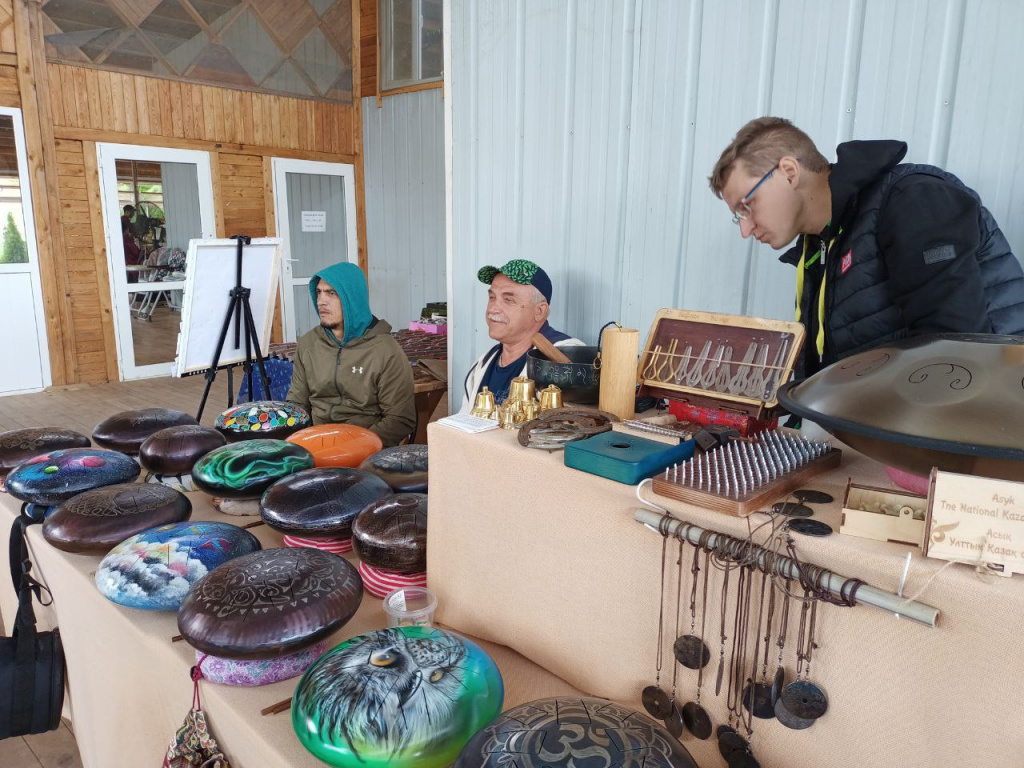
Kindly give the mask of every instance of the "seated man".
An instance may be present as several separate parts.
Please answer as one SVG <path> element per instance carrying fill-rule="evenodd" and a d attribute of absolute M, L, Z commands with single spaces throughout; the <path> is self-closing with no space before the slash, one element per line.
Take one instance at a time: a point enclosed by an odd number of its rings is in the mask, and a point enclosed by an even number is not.
<path fill-rule="evenodd" d="M 292 381 L 286 399 L 310 411 L 314 424 L 349 423 L 367 428 L 379 435 L 385 447 L 395 445 L 414 431 L 416 424 L 413 377 L 410 363 L 398 343 L 390 334 L 391 325 L 371 315 L 366 278 L 361 269 L 352 263 L 340 263 L 317 272 L 309 282 L 311 298 L 320 318 L 320 324 L 298 339 Z"/>
<path fill-rule="evenodd" d="M 486 319 L 490 337 L 499 342 L 476 361 L 466 376 L 461 411 L 466 414 L 472 410 L 477 393 L 486 385 L 493 394 L 498 405 L 508 397 L 511 380 L 526 373 L 527 352 L 533 347 L 532 338 L 538 332 L 557 346 L 581 346 L 583 342 L 553 329 L 547 321 L 552 293 L 552 283 L 545 271 L 529 260 L 514 259 L 500 268 L 485 266 L 478 271 L 478 279 L 489 286 Z"/>

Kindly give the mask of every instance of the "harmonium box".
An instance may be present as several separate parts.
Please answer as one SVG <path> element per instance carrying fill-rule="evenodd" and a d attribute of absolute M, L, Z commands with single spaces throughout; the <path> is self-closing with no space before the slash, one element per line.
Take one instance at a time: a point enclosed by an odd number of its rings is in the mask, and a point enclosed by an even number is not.
<path fill-rule="evenodd" d="M 777 390 L 789 380 L 804 343 L 806 331 L 801 323 L 695 311 L 661 309 L 655 317 L 638 366 L 638 378 L 642 394 L 669 399 L 669 411 L 680 420 L 703 425 L 718 424 L 736 429 L 745 437 L 777 426 L 779 412 Z"/>

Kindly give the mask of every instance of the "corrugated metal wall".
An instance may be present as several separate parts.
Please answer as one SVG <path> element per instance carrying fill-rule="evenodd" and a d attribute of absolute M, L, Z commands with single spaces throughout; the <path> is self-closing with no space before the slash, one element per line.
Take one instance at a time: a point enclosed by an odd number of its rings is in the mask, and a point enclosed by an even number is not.
<path fill-rule="evenodd" d="M 367 98 L 362 101 L 369 278 L 371 306 L 376 315 L 385 319 L 398 329 L 419 318 L 421 309 L 429 302 L 446 300 L 445 264 L 444 139 L 443 101 L 440 88 L 385 97 L 379 109 L 376 98 Z"/>
<path fill-rule="evenodd" d="M 831 159 L 837 143 L 854 138 L 900 138 L 910 143 L 909 161 L 942 164 L 980 192 L 1019 256 L 1024 248 L 1024 182 L 1024 88 L 1015 46 L 1024 22 L 1024 3 L 1008 0 L 451 0 L 449 95 L 452 101 L 452 376 L 459 382 L 475 356 L 490 344 L 483 316 L 487 296 L 474 277 L 478 267 L 523 255 L 548 269 L 555 283 L 553 325 L 593 343 L 601 324 L 614 319 L 645 333 L 660 306 L 791 319 L 795 276 L 769 248 L 741 240 L 724 204 L 710 193 L 706 179 L 719 155 L 743 122 L 762 114 L 784 115 L 808 132 Z"/>

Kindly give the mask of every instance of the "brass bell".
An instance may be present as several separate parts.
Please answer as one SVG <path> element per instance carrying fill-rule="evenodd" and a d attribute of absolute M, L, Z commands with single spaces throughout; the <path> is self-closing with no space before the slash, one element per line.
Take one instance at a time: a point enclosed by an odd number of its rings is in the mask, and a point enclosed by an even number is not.
<path fill-rule="evenodd" d="M 510 385 L 508 400 L 526 402 L 535 399 L 535 382 L 525 376 L 520 376 L 512 379 Z"/>
<path fill-rule="evenodd" d="M 523 414 L 521 402 L 507 399 L 502 407 L 498 409 L 499 417 L 499 426 L 503 429 L 511 430 L 516 428 L 523 420 Z"/>
<path fill-rule="evenodd" d="M 524 422 L 533 420 L 537 418 L 540 407 L 538 401 L 534 399 L 523 404 Z"/>
<path fill-rule="evenodd" d="M 562 398 L 562 393 L 560 388 L 552 384 L 540 391 L 540 410 L 544 411 L 562 407 L 563 403 Z"/>
<path fill-rule="evenodd" d="M 485 385 L 476 396 L 474 406 L 471 412 L 472 416 L 480 418 L 491 419 L 495 417 L 496 406 L 493 393 Z"/>

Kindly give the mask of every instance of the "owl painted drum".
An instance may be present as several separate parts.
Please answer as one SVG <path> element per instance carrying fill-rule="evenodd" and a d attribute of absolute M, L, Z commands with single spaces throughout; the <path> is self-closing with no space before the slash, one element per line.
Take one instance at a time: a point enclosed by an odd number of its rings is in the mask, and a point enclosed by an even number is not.
<path fill-rule="evenodd" d="M 388 485 L 375 475 L 357 470 L 340 468 L 314 468 L 290 475 L 274 483 L 263 495 L 260 506 L 263 519 L 269 526 L 283 533 L 344 538 L 351 537 L 353 520 L 368 506 L 393 495 Z"/>
<path fill-rule="evenodd" d="M 426 569 L 427 531 L 427 494 L 403 493 L 375 502 L 362 511 L 353 524 L 353 541 L 355 550 L 362 561 L 375 568 L 397 573 L 408 574 L 423 573 Z"/>
<path fill-rule="evenodd" d="M 62 449 L 90 447 L 90 441 L 88 437 L 72 430 L 56 427 L 37 427 L 0 432 L 0 477 L 21 463 L 42 454 Z"/>
<path fill-rule="evenodd" d="M 147 408 L 120 412 L 100 422 L 94 429 L 92 435 L 93 441 L 99 446 L 134 456 L 138 454 L 142 443 L 153 434 L 168 427 L 187 425 L 198 425 L 197 420 L 189 414 L 175 410 L 163 408 Z"/>
<path fill-rule="evenodd" d="M 113 602 L 129 607 L 147 610 L 176 611 L 192 585 L 216 568 L 234 558 L 261 550 L 260 542 L 251 533 L 236 526 L 219 522 L 186 522 L 156 527 L 127 539 L 112 549 L 102 561 L 96 573 L 96 584 L 102 594 Z"/>
<path fill-rule="evenodd" d="M 380 438 L 369 429 L 349 424 L 324 424 L 304 428 L 287 437 L 288 441 L 303 446 L 312 453 L 317 467 L 339 467 L 356 468 L 369 456 L 381 450 L 383 444 Z"/>
<path fill-rule="evenodd" d="M 137 478 L 142 470 L 136 462 L 122 453 L 100 448 L 74 448 L 54 451 L 33 458 L 19 465 L 6 476 L 5 489 L 14 497 L 24 501 L 43 506 L 57 505 L 82 492 L 107 485 L 130 482 Z"/>
<path fill-rule="evenodd" d="M 262 439 L 228 444 L 205 455 L 194 464 L 192 471 L 193 482 L 201 490 L 213 496 L 234 499 L 257 498 L 273 484 L 282 478 L 299 471 L 312 468 L 313 458 L 305 449 L 282 440 Z"/>
<path fill-rule="evenodd" d="M 267 400 L 242 404 L 229 409 L 218 416 L 214 425 L 230 442 L 260 438 L 283 439 L 295 432 L 312 424 L 311 417 L 306 410 L 292 403 Z"/>
<path fill-rule="evenodd" d="M 149 484 L 126 483 L 102 487 L 81 493 L 62 503 L 45 520 L 42 531 L 45 539 L 53 546 L 67 552 L 105 554 L 122 541 L 151 528 L 188 520 L 192 510 L 191 502 L 184 494 L 165 486 Z"/>
<path fill-rule="evenodd" d="M 623 768 L 698 768 L 685 748 L 666 729 L 643 714 L 607 700 L 582 697 L 556 697 L 533 701 L 508 710 L 473 736 L 460 755 L 454 768 L 497 768 L 514 765 L 518 768 L 545 768 L 549 766 L 574 766 L 578 768 L 604 768 L 608 766 Z"/>
<path fill-rule="evenodd" d="M 324 655 L 309 668 L 296 688 L 292 704 L 292 723 L 300 741 L 312 754 L 329 765 L 356 768 L 439 768 L 451 764 L 469 739 L 500 712 L 504 695 L 503 681 L 495 663 L 478 645 L 457 634 L 429 627 L 402 626 L 379 630 L 349 639 Z"/>
<path fill-rule="evenodd" d="M 407 492 L 426 493 L 428 481 L 428 453 L 426 445 L 412 444 L 386 448 L 367 458 L 358 468 L 376 474 L 389 484 L 396 493 Z"/>
<path fill-rule="evenodd" d="M 276 548 L 261 551 L 232 560 L 196 583 L 182 604 L 178 614 L 178 628 L 185 640 L 196 649 L 215 656 L 242 659 L 264 659 L 295 652 L 330 636 L 354 615 L 362 599 L 362 581 L 355 567 L 336 554 L 308 548 Z"/>

